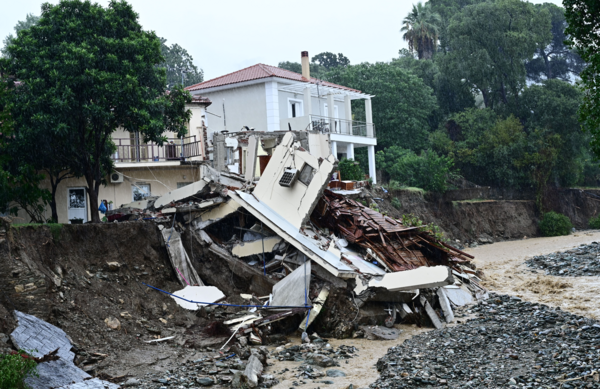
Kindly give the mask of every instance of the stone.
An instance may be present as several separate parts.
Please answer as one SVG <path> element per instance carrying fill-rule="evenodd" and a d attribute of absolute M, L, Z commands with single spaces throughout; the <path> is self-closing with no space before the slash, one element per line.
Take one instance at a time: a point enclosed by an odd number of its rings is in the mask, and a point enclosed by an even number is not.
<path fill-rule="evenodd" d="M 345 377 L 346 375 L 343 371 L 335 369 L 329 369 L 331 370 L 327 370 L 326 375 L 329 377 Z"/>
<path fill-rule="evenodd" d="M 126 312 L 121 312 L 120 315 L 122 318 L 129 320 L 133 319 L 132 318 L 131 314 L 128 313 L 130 312 L 124 311 Z"/>
<path fill-rule="evenodd" d="M 111 328 L 113 330 L 120 330 L 121 326 L 120 322 L 118 319 L 111 316 L 107 318 L 104 321 L 107 327 Z"/>
<path fill-rule="evenodd" d="M 139 380 L 135 378 L 130 378 L 121 385 L 124 387 L 130 387 L 137 386 L 141 383 L 140 380 Z"/>
<path fill-rule="evenodd" d="M 327 367 L 336 366 L 336 362 L 333 359 L 322 354 L 316 353 L 311 353 L 307 354 L 306 362 L 309 364 L 316 365 L 322 367 Z"/>
<path fill-rule="evenodd" d="M 258 380 L 263 371 L 263 365 L 260 361 L 256 355 L 251 355 L 249 359 L 245 369 L 242 375 L 241 380 L 242 382 L 247 384 L 251 388 L 256 388 L 258 385 Z"/>
<path fill-rule="evenodd" d="M 196 379 L 196 382 L 202 386 L 210 386 L 214 385 L 215 381 L 214 383 L 213 379 L 206 377 L 201 377 Z"/>
<path fill-rule="evenodd" d="M 121 265 L 119 262 L 107 262 L 106 264 L 108 268 L 109 271 L 117 271 L 120 269 Z"/>

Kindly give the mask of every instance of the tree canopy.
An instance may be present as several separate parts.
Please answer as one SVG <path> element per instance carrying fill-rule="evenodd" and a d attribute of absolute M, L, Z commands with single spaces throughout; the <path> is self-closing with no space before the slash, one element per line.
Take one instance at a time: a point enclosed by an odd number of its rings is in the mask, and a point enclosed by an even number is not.
<path fill-rule="evenodd" d="M 1 71 L 16 78 L 21 83 L 9 93 L 7 108 L 12 115 L 17 140 L 29 132 L 49 133 L 68 141 L 61 145 L 70 156 L 68 169 L 86 180 L 91 209 L 98 209 L 98 189 L 112 169 L 111 153 L 115 149 L 110 136 L 118 127 L 130 132 L 139 132 L 146 141 L 162 142 L 166 131 L 184 134 L 190 113 L 185 111 L 185 103 L 191 101 L 189 94 L 178 87 L 166 94 L 166 70 L 158 66 L 165 61 L 161 53 L 161 43 L 155 33 L 142 30 L 137 15 L 129 4 L 123 1 L 111 1 L 107 8 L 86 1 L 74 0 L 63 0 L 56 5 L 45 3 L 42 7 L 42 17 L 36 25 L 21 32 L 7 48 L 9 56 L 0 60 Z M 98 213 L 92 211 L 92 221 L 99 221 Z"/>
<path fill-rule="evenodd" d="M 161 51 L 164 61 L 160 66 L 166 68 L 167 82 L 168 89 L 172 89 L 176 85 L 182 85 L 185 87 L 203 82 L 203 71 L 196 66 L 193 62 L 193 58 L 186 49 L 175 43 L 169 46 L 165 38 L 160 38 L 161 44 Z"/>
<path fill-rule="evenodd" d="M 581 57 L 588 65 L 580 74 L 582 81 L 581 85 L 584 91 L 583 102 L 579 111 L 581 120 L 585 122 L 592 135 L 591 146 L 596 156 L 600 158 L 600 41 L 598 30 L 600 23 L 600 2 L 593 0 L 564 0 L 565 16 L 568 26 L 565 32 L 569 37 L 568 44 L 576 50 Z"/>
<path fill-rule="evenodd" d="M 451 49 L 448 53 L 448 72 L 456 75 L 481 94 L 486 107 L 493 107 L 498 103 L 508 104 L 511 99 L 517 97 L 520 91 L 526 84 L 525 62 L 532 58 L 538 46 L 545 46 L 551 41 L 550 16 L 546 10 L 536 11 L 532 4 L 517 0 L 499 0 L 492 2 L 485 2 L 464 7 L 462 11 L 454 15 L 448 27 L 448 44 Z"/>
<path fill-rule="evenodd" d="M 17 36 L 20 31 L 25 30 L 36 24 L 39 21 L 40 17 L 32 14 L 28 13 L 25 20 L 17 22 L 14 28 L 15 33 Z M 7 47 L 12 43 L 15 38 L 15 35 L 10 34 L 4 38 L 3 43 L 4 45 L 1 51 L 3 56 L 7 56 Z"/>

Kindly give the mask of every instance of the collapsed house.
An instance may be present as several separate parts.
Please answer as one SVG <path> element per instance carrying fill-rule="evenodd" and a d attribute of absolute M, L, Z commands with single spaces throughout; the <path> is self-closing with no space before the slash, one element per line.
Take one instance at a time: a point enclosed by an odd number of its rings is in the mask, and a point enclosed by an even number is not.
<path fill-rule="evenodd" d="M 443 242 L 422 226 L 408 226 L 336 191 L 328 189 L 336 168 L 336 158 L 330 153 L 327 134 L 282 132 L 261 138 L 260 132 L 215 135 L 215 168 L 200 163 L 200 180 L 163 196 L 121 206 L 107 215 L 110 221 L 142 220 L 158 224 L 176 276 L 184 288 L 180 291 L 167 291 L 183 308 L 196 310 L 211 304 L 230 306 L 232 295 L 241 296 L 246 303 L 236 305 L 243 311 L 224 320 L 241 343 L 262 343 L 262 337 L 278 323 L 284 331 L 317 329 L 339 337 L 360 335 L 359 324 L 384 324 L 390 327 L 396 322 L 404 321 L 440 328 L 454 320 L 453 308 L 488 296 L 472 263 L 473 257 Z M 263 164 L 258 156 L 259 146 L 267 158 Z M 242 142 L 247 152 L 242 159 L 238 149 Z M 323 309 L 328 315 L 319 315 Z"/>

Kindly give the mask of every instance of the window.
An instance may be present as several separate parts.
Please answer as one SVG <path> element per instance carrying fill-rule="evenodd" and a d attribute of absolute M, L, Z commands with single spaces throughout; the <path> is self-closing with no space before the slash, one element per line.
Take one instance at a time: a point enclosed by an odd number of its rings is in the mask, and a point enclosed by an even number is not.
<path fill-rule="evenodd" d="M 179 189 L 188 185 L 192 184 L 192 182 L 178 182 L 177 185 L 177 189 Z"/>
<path fill-rule="evenodd" d="M 302 169 L 298 180 L 308 186 L 312 180 L 314 176 L 314 170 L 309 164 L 305 164 Z"/>
<path fill-rule="evenodd" d="M 291 118 L 299 117 L 304 116 L 303 107 L 303 101 L 301 100 L 294 99 L 288 98 L 288 117 Z"/>
<path fill-rule="evenodd" d="M 150 184 L 137 183 L 134 185 L 132 185 L 132 195 L 133 201 L 140 201 L 150 196 L 151 194 L 150 188 Z"/>

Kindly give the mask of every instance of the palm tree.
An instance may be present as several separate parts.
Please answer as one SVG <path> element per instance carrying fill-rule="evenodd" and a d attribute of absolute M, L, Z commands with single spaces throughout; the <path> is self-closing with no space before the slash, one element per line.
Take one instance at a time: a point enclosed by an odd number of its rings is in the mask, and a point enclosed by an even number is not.
<path fill-rule="evenodd" d="M 431 59 L 437 46 L 441 21 L 441 16 L 437 13 L 433 12 L 429 4 L 423 5 L 421 1 L 415 5 L 413 3 L 413 9 L 403 21 L 403 26 L 400 31 L 404 32 L 403 39 L 408 42 L 410 51 L 416 50 L 418 54 L 418 59 Z"/>

